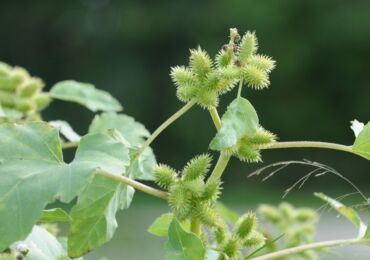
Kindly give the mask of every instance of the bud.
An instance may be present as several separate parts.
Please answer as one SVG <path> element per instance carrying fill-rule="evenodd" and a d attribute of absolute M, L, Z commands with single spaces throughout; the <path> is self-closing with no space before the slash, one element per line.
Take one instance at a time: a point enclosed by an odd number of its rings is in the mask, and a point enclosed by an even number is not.
<path fill-rule="evenodd" d="M 198 198 L 204 193 L 205 185 L 203 179 L 199 178 L 198 179 L 185 181 L 182 181 L 181 184 L 182 185 L 190 192 L 192 197 Z"/>
<path fill-rule="evenodd" d="M 190 51 L 190 66 L 193 72 L 195 73 L 198 78 L 203 79 L 205 78 L 207 74 L 211 71 L 212 67 L 212 62 L 208 54 L 199 47 L 199 48 L 195 50 L 195 49 Z"/>
<path fill-rule="evenodd" d="M 252 233 L 255 228 L 256 228 L 257 224 L 257 219 L 255 214 L 253 213 L 249 213 L 240 217 L 236 224 L 235 229 L 235 233 L 239 238 L 244 239 L 248 238 Z"/>
<path fill-rule="evenodd" d="M 191 195 L 188 190 L 184 187 L 180 185 L 173 185 L 170 190 L 170 194 L 168 200 L 170 206 L 175 216 L 181 221 L 185 220 L 190 215 L 191 209 Z"/>
<path fill-rule="evenodd" d="M 258 47 L 257 39 L 254 32 L 252 33 L 248 31 L 243 37 L 239 45 L 239 56 L 240 62 L 241 62 L 243 66 L 253 54 L 257 51 Z"/>
<path fill-rule="evenodd" d="M 13 108 L 15 106 L 16 98 L 15 94 L 9 92 L 3 91 L 0 90 L 0 104 L 4 107 Z"/>
<path fill-rule="evenodd" d="M 155 181 L 159 186 L 165 189 L 169 189 L 170 187 L 176 183 L 176 175 L 175 170 L 170 167 L 166 165 L 160 164 L 153 169 L 153 173 Z"/>
<path fill-rule="evenodd" d="M 215 180 L 217 181 L 208 181 L 205 185 L 205 187 L 202 196 L 202 200 L 215 201 L 216 201 L 221 193 L 221 186 L 222 182 L 219 180 Z"/>
<path fill-rule="evenodd" d="M 178 99 L 184 102 L 188 102 L 192 100 L 195 97 L 198 90 L 197 87 L 189 85 L 187 86 L 179 86 L 177 89 L 176 96 L 177 94 Z"/>
<path fill-rule="evenodd" d="M 260 247 L 264 245 L 266 240 L 264 236 L 260 233 L 256 231 L 253 231 L 250 237 L 247 239 L 243 241 L 243 246 L 246 247 Z"/>
<path fill-rule="evenodd" d="M 249 144 L 247 144 L 241 143 L 239 147 L 238 148 L 236 156 L 242 161 L 253 162 L 260 162 L 261 160 L 261 156 L 259 151 L 254 148 Z"/>
<path fill-rule="evenodd" d="M 234 56 L 233 48 L 229 46 L 228 46 L 220 51 L 219 51 L 215 58 L 216 64 L 218 68 L 221 68 L 229 66 L 232 62 L 234 58 L 235 54 Z"/>
<path fill-rule="evenodd" d="M 10 75 L 11 81 L 12 79 L 13 84 L 19 85 L 20 84 L 29 78 L 30 78 L 30 76 L 28 72 L 24 69 L 20 67 L 14 67 Z"/>
<path fill-rule="evenodd" d="M 297 210 L 295 218 L 299 221 L 302 222 L 316 222 L 318 218 L 317 212 L 313 210 L 308 208 L 302 208 Z"/>
<path fill-rule="evenodd" d="M 247 138 L 246 142 L 251 143 L 249 144 L 257 145 L 258 149 L 261 146 L 265 147 L 266 146 L 276 141 L 276 136 L 272 133 L 266 130 L 261 127 L 259 127 L 256 132 L 254 136 L 251 138 Z"/>
<path fill-rule="evenodd" d="M 22 98 L 18 98 L 16 101 L 16 110 L 17 110 L 23 113 L 24 114 L 28 114 L 26 113 L 31 112 L 35 110 L 35 105 L 33 101 L 29 99 Z"/>
<path fill-rule="evenodd" d="M 248 66 L 242 68 L 241 71 L 241 76 L 246 84 L 250 87 L 254 89 L 261 90 L 259 89 L 267 88 L 270 84 L 267 73 L 253 66 L 247 65 Z"/>
<path fill-rule="evenodd" d="M 200 178 L 204 178 L 205 175 L 209 170 L 210 165 L 212 160 L 209 154 L 203 154 L 198 156 L 197 156 L 190 160 L 183 170 L 183 179 L 188 181 L 189 180 L 194 180 Z"/>
<path fill-rule="evenodd" d="M 258 211 L 264 218 L 272 223 L 276 224 L 277 223 L 280 221 L 280 215 L 277 209 L 277 208 L 274 207 L 269 205 L 263 204 L 260 207 L 259 205 Z"/>
<path fill-rule="evenodd" d="M 218 94 L 216 92 L 207 90 L 201 90 L 197 95 L 196 100 L 199 105 L 206 109 L 213 106 L 216 107 L 218 106 L 219 100 Z"/>
<path fill-rule="evenodd" d="M 175 66 L 177 67 L 173 67 L 172 66 L 170 75 L 172 79 L 172 80 L 176 86 L 180 87 L 181 86 L 192 86 L 196 87 L 198 84 L 197 80 L 193 72 L 189 69 L 183 66 Z"/>
<path fill-rule="evenodd" d="M 254 55 L 252 56 L 251 56 L 248 62 L 248 64 L 256 68 L 265 72 L 271 72 L 275 67 L 275 61 L 269 57 L 264 55 Z"/>
<path fill-rule="evenodd" d="M 25 82 L 19 90 L 19 96 L 24 97 L 32 97 L 43 88 L 44 84 L 41 79 L 35 78 L 31 78 L 29 81 Z"/>
<path fill-rule="evenodd" d="M 239 254 L 239 250 L 241 246 L 240 244 L 240 240 L 237 238 L 233 236 L 230 236 L 221 247 L 221 249 L 220 251 L 224 252 L 229 258 L 230 259 L 240 259 L 238 258 Z"/>
<path fill-rule="evenodd" d="M 37 108 L 37 110 L 41 110 L 48 106 L 51 102 L 52 100 L 49 94 L 50 93 L 41 93 L 35 97 L 35 101 Z"/>
<path fill-rule="evenodd" d="M 217 213 L 209 203 L 205 202 L 200 202 L 196 204 L 194 210 L 194 215 L 205 225 L 211 227 L 219 226 L 220 224 L 220 222 L 219 217 Z"/>

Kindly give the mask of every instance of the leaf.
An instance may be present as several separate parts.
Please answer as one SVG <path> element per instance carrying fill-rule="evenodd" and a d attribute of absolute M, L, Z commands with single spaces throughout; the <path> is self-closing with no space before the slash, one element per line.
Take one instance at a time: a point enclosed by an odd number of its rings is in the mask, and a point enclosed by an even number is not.
<path fill-rule="evenodd" d="M 168 236 L 168 230 L 171 223 L 174 217 L 172 213 L 165 213 L 167 214 L 163 214 L 154 221 L 148 229 L 148 232 L 154 235 L 162 237 Z M 181 223 L 182 227 L 183 225 L 184 230 L 189 231 L 190 229 L 190 220 L 186 220 Z"/>
<path fill-rule="evenodd" d="M 71 221 L 71 218 L 69 214 L 62 209 L 60 208 L 53 208 L 55 209 L 51 209 L 43 210 L 42 216 L 38 221 L 39 223 L 50 222 L 67 222 Z"/>
<path fill-rule="evenodd" d="M 128 149 L 121 143 L 106 133 L 91 134 L 82 138 L 74 159 L 69 165 L 63 161 L 58 130 L 42 122 L 35 122 L 24 124 L 0 124 L 0 223 L 8 223 L 0 226 L 0 252 L 13 242 L 24 239 L 29 233 L 33 226 L 42 215 L 42 211 L 48 203 L 58 200 L 68 203 L 89 183 L 98 168 L 114 173 L 120 171 L 129 164 Z"/>
<path fill-rule="evenodd" d="M 167 242 L 165 247 L 166 249 L 166 259 L 171 260 L 197 260 L 204 259 L 206 252 L 202 242 L 194 233 L 186 232 L 183 228 L 178 220 L 174 218 L 170 225 L 168 233 L 169 240 Z"/>
<path fill-rule="evenodd" d="M 352 147 L 353 151 L 358 154 L 370 160 L 370 123 L 369 121 L 358 135 L 355 140 L 354 144 Z"/>
<path fill-rule="evenodd" d="M 71 226 L 68 237 L 68 252 L 71 257 L 76 257 L 81 256 L 105 243 L 111 239 L 117 227 L 117 223 L 115 217 L 117 210 L 127 208 L 131 203 L 134 193 L 134 189 L 133 188 L 110 179 L 97 175 L 96 175 L 93 181 L 86 189 L 79 198 L 78 202 L 73 208 L 71 214 L 73 221 L 71 222 Z"/>
<path fill-rule="evenodd" d="M 28 250 L 26 260 L 44 260 L 57 259 L 64 260 L 69 259 L 65 250 L 59 241 L 50 233 L 43 228 L 39 226 L 34 226 L 31 233 L 27 237 L 24 241 L 14 243 L 11 247 L 12 251 L 16 251 L 20 247 Z"/>
<path fill-rule="evenodd" d="M 67 80 L 56 83 L 51 89 L 50 92 L 51 97 L 58 99 L 77 103 L 86 107 L 92 111 L 121 111 L 122 107 L 118 101 L 114 98 L 107 92 L 102 90 L 96 89 L 92 84 L 79 82 L 72 80 Z"/>
<path fill-rule="evenodd" d="M 52 126 L 58 129 L 61 134 L 69 141 L 74 142 L 79 142 L 81 138 L 81 136 L 75 132 L 69 124 L 68 122 L 60 120 L 56 120 L 54 121 L 49 121 L 48 123 Z"/>
<path fill-rule="evenodd" d="M 370 221 L 367 226 L 365 234 L 364 233 L 363 239 L 369 239 L 370 241 Z"/>
<path fill-rule="evenodd" d="M 359 229 L 360 229 L 363 224 L 359 216 L 355 210 L 351 208 L 346 206 L 340 202 L 336 200 L 329 197 L 322 193 L 314 193 L 315 196 L 326 202 L 339 213 L 346 218 L 351 222 Z"/>
<path fill-rule="evenodd" d="M 364 124 L 363 123 L 358 121 L 359 120 L 353 119 L 355 120 L 351 121 L 351 128 L 353 131 L 356 138 L 363 129 L 364 127 Z"/>
<path fill-rule="evenodd" d="M 216 135 L 212 140 L 210 144 L 210 149 L 220 151 L 231 147 L 236 144 L 240 139 L 246 135 L 249 136 L 253 136 L 255 133 L 259 124 L 258 116 L 255 110 L 251 104 L 247 99 L 241 98 L 237 98 L 228 106 L 227 110 L 221 119 L 221 128 Z"/>
<path fill-rule="evenodd" d="M 135 121 L 132 117 L 122 114 L 118 114 L 111 112 L 105 113 L 95 116 L 89 128 L 89 133 L 95 133 L 105 131 L 111 128 L 116 128 L 121 134 L 129 143 L 131 145 L 130 154 L 132 165 L 130 166 L 128 176 L 135 179 L 148 180 L 153 180 L 152 169 L 156 163 L 155 156 L 151 148 L 147 148 L 137 159 L 137 153 L 141 145 L 145 142 L 145 138 L 150 136 L 149 131 L 140 123 Z"/>
<path fill-rule="evenodd" d="M 240 218 L 239 214 L 234 211 L 233 211 L 227 207 L 222 203 L 221 202 L 217 202 L 215 206 L 216 207 L 216 211 L 224 218 L 231 222 L 233 224 L 235 224 L 238 220 Z"/>

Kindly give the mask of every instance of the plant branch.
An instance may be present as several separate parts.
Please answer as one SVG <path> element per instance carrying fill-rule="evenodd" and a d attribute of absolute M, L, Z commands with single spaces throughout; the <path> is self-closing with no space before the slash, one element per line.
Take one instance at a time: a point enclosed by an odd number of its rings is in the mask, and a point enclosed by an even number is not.
<path fill-rule="evenodd" d="M 333 143 L 324 142 L 312 141 L 290 141 L 288 142 L 277 142 L 273 143 L 269 146 L 266 147 L 261 149 L 274 149 L 295 148 L 316 148 L 331 149 L 354 153 L 353 152 L 351 146 L 349 146 Z"/>
<path fill-rule="evenodd" d="M 61 146 L 62 149 L 67 149 L 74 148 L 78 146 L 79 142 L 64 142 L 66 143 L 62 143 Z"/>
<path fill-rule="evenodd" d="M 259 260 L 278 259 L 278 258 L 306 251 L 308 250 L 324 248 L 333 247 L 345 246 L 359 244 L 364 244 L 370 242 L 370 240 L 363 239 L 359 239 L 355 238 L 357 239 L 337 240 L 328 241 L 312 243 L 290 248 L 285 249 L 275 252 L 263 255 L 258 257 L 252 258 L 252 260 Z"/>
<path fill-rule="evenodd" d="M 243 84 L 243 80 L 240 80 L 238 88 L 237 96 L 238 98 L 242 96 L 241 95 Z"/>
<path fill-rule="evenodd" d="M 153 196 L 166 200 L 167 200 L 169 194 L 168 193 L 154 188 L 146 185 L 142 183 L 131 179 L 125 176 L 120 175 L 116 175 L 106 172 L 101 171 L 101 172 L 96 173 L 102 176 L 108 178 L 113 179 L 117 181 L 128 185 L 136 189 L 146 193 Z"/>
<path fill-rule="evenodd" d="M 190 101 L 179 110 L 170 117 L 157 128 L 146 141 L 140 149 L 138 155 L 138 156 L 157 138 L 159 134 L 175 121 L 181 116 L 188 111 L 191 107 L 195 105 L 195 101 Z"/>
<path fill-rule="evenodd" d="M 195 233 L 196 235 L 200 235 L 201 231 L 201 223 L 198 218 L 194 217 L 192 217 L 191 220 L 191 224 L 190 228 L 191 232 Z"/>
<path fill-rule="evenodd" d="M 218 181 L 221 177 L 229 161 L 231 156 L 223 151 L 224 152 L 221 152 L 218 160 L 210 176 L 207 181 L 207 182 Z"/>

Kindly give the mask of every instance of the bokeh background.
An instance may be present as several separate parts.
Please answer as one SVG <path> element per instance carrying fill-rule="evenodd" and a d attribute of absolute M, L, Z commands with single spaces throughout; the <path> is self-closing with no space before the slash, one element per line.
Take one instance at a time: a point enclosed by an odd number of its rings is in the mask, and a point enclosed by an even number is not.
<path fill-rule="evenodd" d="M 0 2 L 0 60 L 11 64 L 25 67 L 34 75 L 43 78 L 49 88 L 59 80 L 72 79 L 91 83 L 112 93 L 124 106 L 124 112 L 134 117 L 152 131 L 182 105 L 175 97 L 175 89 L 169 77 L 170 66 L 187 65 L 189 48 L 195 48 L 199 45 L 214 56 L 227 40 L 229 27 L 237 27 L 240 32 L 255 30 L 259 40 L 261 53 L 272 56 L 277 62 L 277 68 L 272 72 L 270 89 L 263 91 L 244 90 L 244 94 L 254 105 L 259 114 L 262 125 L 278 135 L 280 140 L 316 140 L 351 144 L 355 137 L 349 127 L 352 119 L 368 122 L 370 116 L 370 1 L 319 0 L 303 1 L 288 0 L 280 1 L 273 0 L 259 1 L 246 0 L 182 1 L 120 1 L 116 0 L 34 1 L 13 0 Z M 282 192 L 310 170 L 302 166 L 292 166 L 266 182 L 261 182 L 261 178 L 247 179 L 248 173 L 272 162 L 307 159 L 332 166 L 358 186 L 366 195 L 370 197 L 370 181 L 369 162 L 349 154 L 327 150 L 306 150 L 297 149 L 267 151 L 263 153 L 264 164 L 243 164 L 234 159 L 224 175 L 225 187 L 221 200 L 240 212 L 254 209 L 260 202 L 276 204 L 281 202 Z M 112 243 L 89 255 L 85 259 L 98 259 L 105 256 L 111 259 L 163 259 L 162 240 L 147 234 L 146 229 L 156 215 L 166 212 L 166 204 L 137 192 L 131 209 L 118 214 L 119 228 Z M 158 161 L 180 168 L 194 155 L 207 151 L 208 145 L 215 132 L 208 114 L 200 108 L 194 108 L 166 131 L 153 145 Z M 299 190 L 295 190 L 285 199 L 295 205 L 318 207 L 323 204 L 311 195 L 316 191 L 322 191 L 334 197 L 353 192 L 353 188 L 338 177 L 327 175 L 311 179 Z M 47 120 L 62 119 L 69 121 L 81 135 L 85 132 L 94 115 L 78 105 L 54 102 L 44 115 Z M 334 214 L 325 212 L 319 231 L 319 238 L 342 238 L 355 233 L 344 219 L 336 219 Z M 224 96 L 218 110 L 222 113 L 235 95 L 235 91 Z M 351 256 L 366 259 L 364 248 L 352 251 Z M 354 195 L 344 201 L 350 204 L 362 202 L 360 196 Z"/>

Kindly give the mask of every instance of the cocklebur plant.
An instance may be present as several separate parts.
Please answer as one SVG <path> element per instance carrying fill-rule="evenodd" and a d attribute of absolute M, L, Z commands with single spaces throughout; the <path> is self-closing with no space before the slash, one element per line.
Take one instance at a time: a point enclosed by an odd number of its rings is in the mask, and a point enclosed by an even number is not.
<path fill-rule="evenodd" d="M 137 190 L 167 201 L 170 210 L 155 220 L 148 230 L 151 234 L 168 237 L 165 247 L 166 259 L 272 259 L 311 255 L 312 249 L 317 253 L 317 249 L 354 244 L 369 244 L 370 231 L 354 210 L 320 193 L 316 195 L 354 223 L 359 232 L 356 238 L 312 243 L 314 215 L 311 211 L 282 206 L 278 210 L 270 207 L 271 219 L 279 223 L 277 227 L 285 232 L 288 224 L 280 219 L 286 217 L 294 223 L 300 223 L 299 232 L 289 231 L 287 249 L 272 248 L 272 241 L 258 222 L 256 214 L 251 211 L 241 216 L 220 205 L 219 200 L 222 190 L 222 176 L 232 155 L 245 162 L 261 162 L 261 150 L 303 147 L 333 149 L 352 153 L 370 160 L 370 123 L 365 125 L 356 121 L 352 126 L 357 136 L 352 146 L 331 143 L 306 141 L 290 142 L 278 142 L 274 134 L 264 129 L 251 102 L 243 96 L 243 85 L 257 91 L 269 87 L 269 75 L 276 63 L 268 56 L 257 54 L 258 46 L 255 33 L 248 32 L 241 36 L 236 29 L 231 29 L 228 43 L 222 46 L 214 59 L 204 50 L 199 47 L 190 51 L 189 66 L 176 66 L 171 69 L 171 77 L 176 87 L 177 97 L 186 104 L 172 115 L 152 133 L 131 117 L 122 113 L 122 105 L 108 93 L 98 89 L 91 84 L 68 80 L 56 83 L 48 92 L 44 90 L 42 81 L 30 76 L 24 69 L 14 68 L 2 63 L 0 69 L 0 258 L 5 259 L 65 259 L 81 257 L 111 240 L 117 227 L 116 213 L 129 207 Z M 162 132 L 195 105 L 201 106 L 210 116 L 217 131 L 209 146 L 209 153 L 196 156 L 179 172 L 165 163 L 158 163 L 150 146 Z M 43 121 L 40 112 L 55 99 L 77 103 L 97 113 L 85 134 L 80 137 L 67 122 L 61 120 Z M 220 119 L 217 108 L 221 95 L 232 90 L 237 86 L 236 96 Z M 64 222 L 70 224 L 66 237 L 55 236 L 55 226 L 44 224 Z M 70 203 L 76 198 L 69 213 L 59 208 L 50 208 L 50 204 L 56 201 Z M 68 163 L 63 160 L 64 149 L 76 149 L 74 159 Z M 216 162 L 212 164 L 211 152 L 220 153 Z M 157 187 L 148 186 L 139 180 L 154 181 Z"/>

